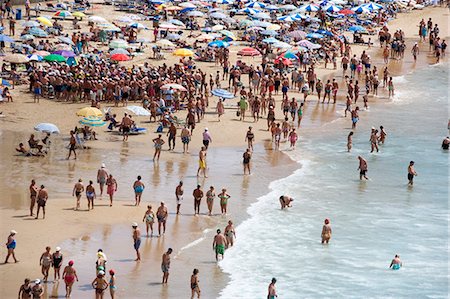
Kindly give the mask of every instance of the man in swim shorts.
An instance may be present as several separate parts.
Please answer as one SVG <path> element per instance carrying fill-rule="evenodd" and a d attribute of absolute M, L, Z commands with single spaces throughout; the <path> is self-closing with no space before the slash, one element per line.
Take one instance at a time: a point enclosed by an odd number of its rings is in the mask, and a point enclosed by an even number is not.
<path fill-rule="evenodd" d="M 402 267 L 402 263 L 400 259 L 399 255 L 395 255 L 394 259 L 392 260 L 389 268 L 393 269 L 394 270 L 398 270 Z"/>
<path fill-rule="evenodd" d="M 367 181 L 368 179 L 368 177 L 366 175 L 368 169 L 367 162 L 365 159 L 360 156 L 358 156 L 359 161 L 359 165 L 358 170 L 360 170 L 360 180 L 362 180 L 363 176 Z"/>
<path fill-rule="evenodd" d="M 40 210 L 42 207 L 43 213 L 43 219 L 45 219 L 45 210 L 46 202 L 48 199 L 48 193 L 44 185 L 41 185 L 41 187 L 37 195 L 37 205 L 38 203 L 37 213 L 35 219 L 38 219 Z"/>
<path fill-rule="evenodd" d="M 72 196 L 76 196 L 76 201 L 77 199 L 76 206 L 75 210 L 78 210 L 80 207 L 80 203 L 81 195 L 84 190 L 84 186 L 82 182 L 82 181 L 81 177 L 75 185 L 74 184 L 73 192 Z"/>
<path fill-rule="evenodd" d="M 137 223 L 133 223 L 132 225 L 133 231 L 133 236 L 134 248 L 136 251 L 136 253 L 137 257 L 135 261 L 140 261 L 140 253 L 139 249 L 141 244 L 141 233 Z"/>
<path fill-rule="evenodd" d="M 163 273 L 163 277 L 162 282 L 163 284 L 168 282 L 169 273 L 170 265 L 170 255 L 172 252 L 173 251 L 172 248 L 168 248 L 167 252 L 163 254 L 162 258 L 161 269 Z"/>
<path fill-rule="evenodd" d="M 415 162 L 414 161 L 410 161 L 408 168 L 408 176 L 407 174 L 408 181 L 408 185 L 413 186 L 413 182 L 414 176 L 417 176 L 417 172 L 415 171 L 414 166 Z"/>
<path fill-rule="evenodd" d="M 199 213 L 201 201 L 204 195 L 203 191 L 201 190 L 201 186 L 199 185 L 197 185 L 197 188 L 193 191 L 194 203 L 194 215 L 200 214 Z"/>
<path fill-rule="evenodd" d="M 276 278 L 272 278 L 272 280 L 270 284 L 269 283 L 267 299 L 276 299 L 274 298 L 278 297 L 276 290 L 275 285 L 277 281 Z"/>
<path fill-rule="evenodd" d="M 98 171 L 97 176 L 97 183 L 99 183 L 100 189 L 100 196 L 102 196 L 104 187 L 106 183 L 106 181 L 108 177 L 108 172 L 104 163 L 102 163 L 101 167 Z"/>
<path fill-rule="evenodd" d="M 164 202 L 162 201 L 159 208 L 158 209 L 156 214 L 158 222 L 158 232 L 160 237 L 161 235 L 161 225 L 163 228 L 163 234 L 165 233 L 166 227 L 166 221 L 168 216 L 168 212 L 167 207 L 166 207 Z"/>
<path fill-rule="evenodd" d="M 223 260 L 224 256 L 225 248 L 227 244 L 227 241 L 224 235 L 222 234 L 220 229 L 217 229 L 217 233 L 214 237 L 213 246 L 213 250 L 215 251 L 216 261 L 218 261 L 218 256 L 221 255 Z"/>
<path fill-rule="evenodd" d="M 175 191 L 177 206 L 177 212 L 175 213 L 179 214 L 180 212 L 181 203 L 183 199 L 184 190 L 183 187 L 183 181 L 180 181 L 178 186 L 177 186 Z"/>

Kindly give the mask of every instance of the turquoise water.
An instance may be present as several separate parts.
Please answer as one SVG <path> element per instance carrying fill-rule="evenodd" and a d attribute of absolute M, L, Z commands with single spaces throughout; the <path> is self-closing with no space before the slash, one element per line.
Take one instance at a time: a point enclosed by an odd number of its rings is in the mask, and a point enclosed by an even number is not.
<path fill-rule="evenodd" d="M 449 65 L 437 65 L 395 79 L 397 93 L 393 100 L 362 112 L 359 126 L 354 136 L 354 148 L 351 154 L 346 152 L 346 138 L 351 126 L 349 119 L 340 119 L 323 127 L 316 134 L 304 133 L 296 151 L 288 152 L 301 166 L 295 173 L 284 179 L 270 183 L 271 192 L 261 198 L 247 210 L 251 217 L 237 228 L 237 242 L 233 248 L 228 250 L 226 259 L 219 264 L 230 277 L 230 284 L 221 292 L 221 298 L 265 298 L 270 280 L 276 276 L 279 298 L 448 298 L 448 154 L 440 149 L 441 140 L 447 135 Z M 378 154 L 370 154 L 370 127 L 384 125 L 388 133 L 387 141 Z M 331 243 L 327 246 L 320 245 L 321 227 L 325 218 L 330 218 L 333 231 Z M 358 174 L 358 155 L 365 157 L 368 162 L 370 181 L 360 182 Z M 410 160 L 415 160 L 418 174 L 413 188 L 407 186 L 407 167 Z M 294 205 L 289 211 L 279 209 L 278 196 L 287 194 L 295 198 Z M 399 253 L 405 267 L 398 271 L 388 270 L 391 259 Z"/>

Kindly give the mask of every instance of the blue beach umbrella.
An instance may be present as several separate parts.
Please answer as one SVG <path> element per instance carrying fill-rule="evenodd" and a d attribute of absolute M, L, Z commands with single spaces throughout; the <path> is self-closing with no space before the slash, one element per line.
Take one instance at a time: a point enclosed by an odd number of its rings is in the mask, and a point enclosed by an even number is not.
<path fill-rule="evenodd" d="M 349 26 L 348 31 L 355 32 L 365 32 L 367 31 L 366 28 L 362 27 L 364 26 L 355 25 L 350 27 Z"/>
<path fill-rule="evenodd" d="M 276 36 L 279 34 L 276 31 L 272 30 L 264 30 L 260 32 L 262 35 L 271 36 Z"/>
<path fill-rule="evenodd" d="M 363 6 L 367 8 L 371 11 L 382 9 L 383 7 L 382 5 L 372 2 L 364 4 L 360 5 Z"/>
<path fill-rule="evenodd" d="M 371 13 L 371 11 L 366 7 L 362 5 L 361 6 L 355 7 L 350 10 L 352 10 L 356 13 L 358 14 Z"/>
<path fill-rule="evenodd" d="M 331 32 L 327 30 L 321 29 L 317 30 L 314 32 L 317 33 L 328 36 L 332 36 L 335 35 Z"/>
<path fill-rule="evenodd" d="M 29 61 L 35 61 L 39 62 L 43 61 L 43 57 L 39 55 L 33 54 L 31 55 L 26 56 L 28 57 Z"/>
<path fill-rule="evenodd" d="M 187 14 L 186 15 L 190 17 L 203 17 L 204 15 L 204 13 L 199 11 L 194 10 L 192 11 L 187 12 Z"/>
<path fill-rule="evenodd" d="M 15 41 L 15 40 L 6 35 L 2 34 L 0 34 L 0 42 L 8 42 L 10 43 Z"/>
<path fill-rule="evenodd" d="M 261 13 L 257 13 L 251 16 L 254 18 L 259 19 L 271 19 L 271 18 L 267 13 L 259 12 Z"/>
<path fill-rule="evenodd" d="M 329 5 L 331 6 L 325 7 L 325 11 L 328 12 L 332 13 L 339 12 L 341 9 L 342 11 L 342 8 L 338 6 L 334 5 Z"/>
<path fill-rule="evenodd" d="M 295 16 L 289 15 L 285 15 L 287 16 L 283 16 L 276 18 L 280 21 L 287 22 L 293 22 L 297 20 L 297 19 L 293 17 Z"/>
<path fill-rule="evenodd" d="M 324 35 L 317 33 L 310 33 L 305 36 L 308 38 L 316 39 L 320 39 L 324 38 Z"/>
<path fill-rule="evenodd" d="M 215 13 L 210 14 L 210 18 L 220 19 L 224 19 L 228 17 L 224 14 L 219 12 L 215 12 Z"/>
<path fill-rule="evenodd" d="M 317 5 L 311 4 L 307 4 L 302 6 L 298 9 L 300 10 L 310 12 L 314 12 L 319 10 L 319 7 Z"/>
<path fill-rule="evenodd" d="M 208 43 L 208 46 L 211 47 L 222 48 L 226 48 L 230 46 L 231 45 L 227 42 L 221 40 L 218 40 Z"/>
<path fill-rule="evenodd" d="M 297 8 L 297 7 L 291 4 L 286 5 L 282 6 L 281 5 L 280 10 L 296 10 Z"/>
<path fill-rule="evenodd" d="M 261 2 L 255 1 L 256 2 L 252 2 L 245 5 L 247 7 L 259 9 L 264 8 L 267 6 L 266 4 Z"/>
<path fill-rule="evenodd" d="M 281 42 L 281 41 L 275 38 L 271 37 L 269 38 L 263 39 L 262 42 L 270 44 L 278 43 Z"/>
<path fill-rule="evenodd" d="M 247 8 L 249 7 L 245 8 L 238 11 L 241 12 L 249 14 L 256 14 L 262 11 L 251 8 Z"/>
<path fill-rule="evenodd" d="M 280 10 L 280 8 L 275 5 L 269 5 L 265 7 L 265 9 L 270 11 L 273 10 Z"/>
<path fill-rule="evenodd" d="M 211 93 L 215 96 L 226 99 L 230 99 L 234 98 L 234 95 L 226 90 L 222 89 L 214 89 Z"/>
<path fill-rule="evenodd" d="M 48 33 L 47 33 L 43 30 L 39 28 L 34 27 L 29 30 L 29 34 L 39 37 L 47 37 L 48 35 Z"/>

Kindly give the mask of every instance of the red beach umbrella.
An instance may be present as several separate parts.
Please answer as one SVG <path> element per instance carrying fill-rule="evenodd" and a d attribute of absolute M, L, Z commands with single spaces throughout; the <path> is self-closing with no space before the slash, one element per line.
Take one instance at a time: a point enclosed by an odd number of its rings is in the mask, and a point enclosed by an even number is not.
<path fill-rule="evenodd" d="M 338 12 L 339 14 L 350 15 L 355 14 L 355 12 L 349 9 L 343 9 Z"/>
<path fill-rule="evenodd" d="M 112 55 L 110 59 L 116 61 L 126 61 L 130 60 L 130 57 L 128 55 L 124 54 L 115 54 L 113 55 Z"/>
<path fill-rule="evenodd" d="M 243 56 L 258 56 L 262 54 L 257 50 L 257 49 L 249 47 L 245 48 L 244 48 L 237 52 L 239 53 L 236 54 Z"/>

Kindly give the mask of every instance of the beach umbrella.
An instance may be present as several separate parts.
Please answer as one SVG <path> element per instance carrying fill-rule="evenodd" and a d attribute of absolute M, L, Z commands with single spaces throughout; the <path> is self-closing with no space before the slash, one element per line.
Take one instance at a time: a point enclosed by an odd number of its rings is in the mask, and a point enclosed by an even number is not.
<path fill-rule="evenodd" d="M 118 54 L 130 55 L 130 54 L 127 50 L 120 48 L 116 48 L 118 49 L 115 49 L 111 51 L 110 52 L 111 55 Z"/>
<path fill-rule="evenodd" d="M 36 125 L 35 124 L 34 130 L 38 131 L 39 132 L 43 132 L 53 134 L 59 134 L 60 132 L 60 131 L 57 126 L 51 123 L 40 123 Z"/>
<path fill-rule="evenodd" d="M 175 19 L 171 19 L 170 21 L 169 19 L 169 23 L 173 24 L 177 26 L 185 26 L 185 25 L 182 21 Z"/>
<path fill-rule="evenodd" d="M 262 11 L 251 8 L 247 7 L 238 11 L 242 13 L 252 14 L 256 14 Z"/>
<path fill-rule="evenodd" d="M 270 44 L 281 42 L 281 41 L 275 38 L 271 37 L 270 38 L 266 38 L 262 40 L 262 42 Z"/>
<path fill-rule="evenodd" d="M 176 41 L 181 39 L 182 37 L 181 35 L 174 33 L 170 33 L 172 34 L 168 34 L 166 38 L 170 41 Z"/>
<path fill-rule="evenodd" d="M 198 7 L 190 2 L 183 2 L 177 5 L 181 6 L 179 7 L 188 8 L 194 8 Z"/>
<path fill-rule="evenodd" d="M 35 54 L 32 54 L 27 56 L 29 60 L 29 61 L 33 61 L 40 62 L 43 60 L 43 57 L 39 55 Z"/>
<path fill-rule="evenodd" d="M 72 16 L 72 13 L 66 10 L 61 10 L 63 11 L 59 11 L 54 14 L 55 17 L 60 17 L 64 18 Z"/>
<path fill-rule="evenodd" d="M 290 15 L 287 15 L 283 16 L 277 17 L 277 20 L 285 22 L 293 22 L 297 20 L 294 16 Z"/>
<path fill-rule="evenodd" d="M 64 56 L 57 54 L 51 54 L 44 57 L 44 60 L 48 62 L 66 62 L 66 58 Z"/>
<path fill-rule="evenodd" d="M 56 8 L 60 9 L 67 10 L 67 5 L 64 3 L 57 3 L 56 6 Z"/>
<path fill-rule="evenodd" d="M 308 49 L 304 47 L 301 46 L 297 46 L 292 48 L 288 51 L 291 52 L 295 54 L 295 53 L 308 51 Z"/>
<path fill-rule="evenodd" d="M 288 49 L 292 48 L 292 45 L 289 44 L 284 42 L 278 41 L 280 42 L 272 43 L 272 47 L 277 48 L 284 49 Z"/>
<path fill-rule="evenodd" d="M 72 50 L 72 47 L 70 45 L 66 44 L 58 44 L 54 46 L 54 49 L 57 50 Z"/>
<path fill-rule="evenodd" d="M 174 90 L 187 91 L 187 89 L 181 85 L 180 84 L 170 83 L 169 84 L 165 84 L 162 86 L 161 87 L 162 90 L 170 90 L 171 87 Z"/>
<path fill-rule="evenodd" d="M 35 37 L 33 35 L 29 34 L 26 34 L 21 36 L 20 35 L 20 39 L 23 41 L 33 40 Z"/>
<path fill-rule="evenodd" d="M 305 32 L 301 30 L 296 30 L 291 32 L 290 32 L 287 34 L 288 36 L 293 38 L 296 39 L 304 39 L 306 36 L 306 32 Z"/>
<path fill-rule="evenodd" d="M 320 9 L 319 6 L 318 6 L 314 4 L 306 4 L 304 5 L 298 8 L 300 9 L 298 10 L 310 12 L 315 12 L 319 10 Z"/>
<path fill-rule="evenodd" d="M 108 26 L 103 28 L 104 31 L 111 32 L 121 32 L 121 29 L 111 24 Z"/>
<path fill-rule="evenodd" d="M 226 48 L 230 46 L 231 45 L 227 42 L 221 40 L 218 40 L 208 43 L 208 46 L 211 47 L 222 48 Z"/>
<path fill-rule="evenodd" d="M 29 34 L 31 34 L 38 37 L 47 37 L 48 35 L 49 34 L 40 28 L 38 28 L 34 27 L 29 30 Z"/>
<path fill-rule="evenodd" d="M 104 116 L 101 110 L 97 108 L 93 107 L 84 107 L 76 112 L 77 117 L 78 116 L 85 117 L 93 116 L 100 117 Z"/>
<path fill-rule="evenodd" d="M 183 9 L 182 7 L 176 6 L 171 6 L 164 8 L 164 10 L 169 11 L 179 11 Z"/>
<path fill-rule="evenodd" d="M 334 13 L 338 12 L 342 10 L 342 8 L 335 5 L 330 5 L 328 6 L 327 6 L 323 9 L 327 12 Z"/>
<path fill-rule="evenodd" d="M 221 30 L 219 33 L 234 40 L 236 40 L 237 39 L 234 33 L 228 30 Z"/>
<path fill-rule="evenodd" d="M 306 38 L 319 39 L 325 38 L 324 37 L 324 35 L 317 33 L 310 33 L 306 35 Z"/>
<path fill-rule="evenodd" d="M 297 8 L 297 7 L 291 4 L 286 4 L 288 5 L 284 5 L 280 7 L 280 10 L 296 10 Z"/>
<path fill-rule="evenodd" d="M 275 31 L 273 30 L 269 30 L 267 29 L 260 32 L 262 35 L 271 36 L 275 36 L 279 34 Z"/>
<path fill-rule="evenodd" d="M 171 48 L 175 48 L 176 45 L 170 41 L 166 39 L 164 39 L 157 41 L 156 44 L 157 45 L 161 47 L 162 48 L 166 49 Z"/>
<path fill-rule="evenodd" d="M 307 40 L 303 40 L 301 41 L 300 41 L 296 44 L 298 45 L 305 48 L 310 49 L 317 49 L 321 48 L 321 45 L 315 44 Z"/>
<path fill-rule="evenodd" d="M 279 10 L 280 8 L 275 5 L 272 4 L 267 6 L 263 9 L 270 10 Z"/>
<path fill-rule="evenodd" d="M 211 30 L 214 31 L 219 31 L 224 30 L 225 27 L 222 25 L 213 25 L 215 26 L 211 27 Z"/>
<path fill-rule="evenodd" d="M 122 39 L 114 39 L 116 40 L 112 40 L 109 44 L 109 48 L 127 48 L 129 47 L 128 42 Z"/>
<path fill-rule="evenodd" d="M 351 9 L 352 10 L 356 13 L 359 14 L 367 14 L 372 12 L 366 7 L 361 5 L 362 6 L 358 6 Z"/>
<path fill-rule="evenodd" d="M 134 22 L 133 21 L 129 16 L 128 16 L 121 16 L 115 19 L 119 22 L 126 23 Z"/>
<path fill-rule="evenodd" d="M 159 28 L 172 30 L 176 30 L 180 29 L 179 26 L 176 25 L 171 23 L 163 23 L 161 24 L 160 24 Z"/>
<path fill-rule="evenodd" d="M 74 44 L 71 38 L 62 36 L 63 37 L 59 36 L 61 37 L 57 37 L 59 41 L 60 41 L 66 44 L 70 45 L 74 45 Z"/>
<path fill-rule="evenodd" d="M 113 54 L 110 58 L 111 60 L 116 61 L 126 61 L 130 60 L 130 57 L 128 55 L 124 54 Z"/>
<path fill-rule="evenodd" d="M 199 11 L 193 10 L 195 11 L 191 11 L 187 12 L 187 14 L 186 15 L 190 17 L 203 17 L 204 15 L 205 14 Z"/>
<path fill-rule="evenodd" d="M 90 16 L 88 19 L 88 21 L 95 23 L 108 23 L 108 22 L 105 18 L 98 16 L 97 16 L 93 15 L 95 16 Z"/>
<path fill-rule="evenodd" d="M 348 31 L 355 32 L 367 32 L 367 29 L 364 27 L 359 25 L 355 25 L 350 27 L 349 26 Z"/>
<path fill-rule="evenodd" d="M 289 51 L 285 52 L 283 55 L 282 53 L 282 57 L 286 58 L 287 59 L 298 59 L 298 55 L 297 57 L 293 52 Z"/>
<path fill-rule="evenodd" d="M 34 21 L 26 21 L 22 23 L 22 27 L 28 27 L 30 28 L 34 27 L 38 27 L 41 25 L 38 22 Z"/>
<path fill-rule="evenodd" d="M 141 14 L 142 15 L 130 14 L 125 15 L 127 16 L 133 20 L 136 21 L 140 21 L 145 19 L 145 16 Z"/>
<path fill-rule="evenodd" d="M 338 12 L 339 14 L 348 15 L 352 15 L 356 13 L 352 10 L 350 9 L 343 9 Z"/>
<path fill-rule="evenodd" d="M 49 26 L 53 26 L 53 24 L 50 20 L 45 17 L 41 16 L 43 17 L 38 17 L 36 20 L 40 22 L 42 25 Z"/>
<path fill-rule="evenodd" d="M 15 40 L 8 36 L 3 34 L 0 34 L 0 42 L 7 42 L 12 43 L 10 42 L 15 42 Z"/>
<path fill-rule="evenodd" d="M 258 56 L 262 54 L 257 50 L 257 49 L 249 47 L 247 47 L 242 49 L 237 52 L 237 55 L 244 56 Z"/>
<path fill-rule="evenodd" d="M 191 57 L 194 56 L 194 52 L 192 50 L 184 48 L 182 48 L 175 50 L 172 54 L 175 56 L 187 57 Z"/>
<path fill-rule="evenodd" d="M 12 85 L 8 80 L 2 79 L 1 80 L 1 85 L 7 87 L 11 87 Z"/>
<path fill-rule="evenodd" d="M 232 4 L 235 2 L 232 0 L 217 0 L 216 3 L 219 4 L 227 5 L 228 4 Z"/>
<path fill-rule="evenodd" d="M 16 53 L 14 54 L 7 54 L 4 58 L 3 60 L 7 62 L 15 64 L 26 63 L 29 61 L 27 57 L 25 55 Z"/>
<path fill-rule="evenodd" d="M 86 16 L 83 12 L 77 11 L 75 12 L 73 12 L 72 15 L 74 17 L 80 18 L 84 18 Z"/>
<path fill-rule="evenodd" d="M 251 16 L 254 18 L 259 19 L 271 19 L 271 18 L 267 13 L 259 12 L 261 13 L 257 13 Z"/>
<path fill-rule="evenodd" d="M 255 2 L 251 2 L 245 5 L 246 7 L 258 9 L 262 9 L 266 7 L 267 5 L 265 3 L 256 1 Z"/>
<path fill-rule="evenodd" d="M 42 57 L 47 56 L 51 54 L 50 52 L 39 50 L 41 51 L 35 51 L 33 54 L 37 55 Z"/>
<path fill-rule="evenodd" d="M 127 25 L 127 27 L 139 29 L 149 29 L 146 26 L 140 23 L 131 23 Z"/>
<path fill-rule="evenodd" d="M 204 41 L 207 40 L 207 41 L 212 40 L 217 37 L 216 36 L 214 33 L 214 35 L 212 34 L 207 34 L 205 33 L 201 35 L 196 38 L 198 40 Z"/>
<path fill-rule="evenodd" d="M 58 50 L 54 52 L 51 54 L 55 54 L 60 55 L 66 58 L 71 57 L 75 57 L 76 55 L 73 51 L 67 50 Z"/>
<path fill-rule="evenodd" d="M 239 23 L 239 27 L 246 27 L 253 26 L 253 21 L 246 19 L 242 20 Z"/>
<path fill-rule="evenodd" d="M 264 28 L 260 27 L 252 27 L 245 29 L 248 31 L 261 31 L 265 30 Z"/>
<path fill-rule="evenodd" d="M 226 99 L 231 99 L 235 97 L 233 94 L 226 90 L 222 89 L 216 89 L 212 90 L 211 94 L 218 97 Z"/>
<path fill-rule="evenodd" d="M 130 111 L 136 115 L 137 116 L 150 116 L 150 112 L 141 106 L 127 106 L 126 109 Z"/>
<path fill-rule="evenodd" d="M 210 18 L 220 19 L 224 19 L 228 17 L 224 14 L 219 12 L 216 12 L 209 15 Z"/>
<path fill-rule="evenodd" d="M 281 29 L 281 25 L 277 24 L 272 24 L 266 27 L 268 28 L 265 29 L 270 30 L 276 31 L 280 29 Z"/>
<path fill-rule="evenodd" d="M 291 60 L 283 57 L 281 56 L 274 60 L 274 63 L 280 63 L 280 61 L 283 65 L 288 66 L 292 65 L 293 64 Z"/>
<path fill-rule="evenodd" d="M 367 8 L 371 11 L 382 9 L 383 7 L 382 5 L 372 2 L 368 3 L 367 3 L 360 5 L 365 7 Z"/>
<path fill-rule="evenodd" d="M 266 28 L 271 25 L 272 25 L 271 23 L 266 21 L 255 20 L 252 22 L 253 26 L 256 26 Z"/>
<path fill-rule="evenodd" d="M 79 122 L 80 124 L 84 126 L 95 127 L 100 127 L 105 125 L 106 123 L 107 122 L 103 121 L 101 117 L 97 116 L 86 116 L 88 117 L 83 117 Z"/>

